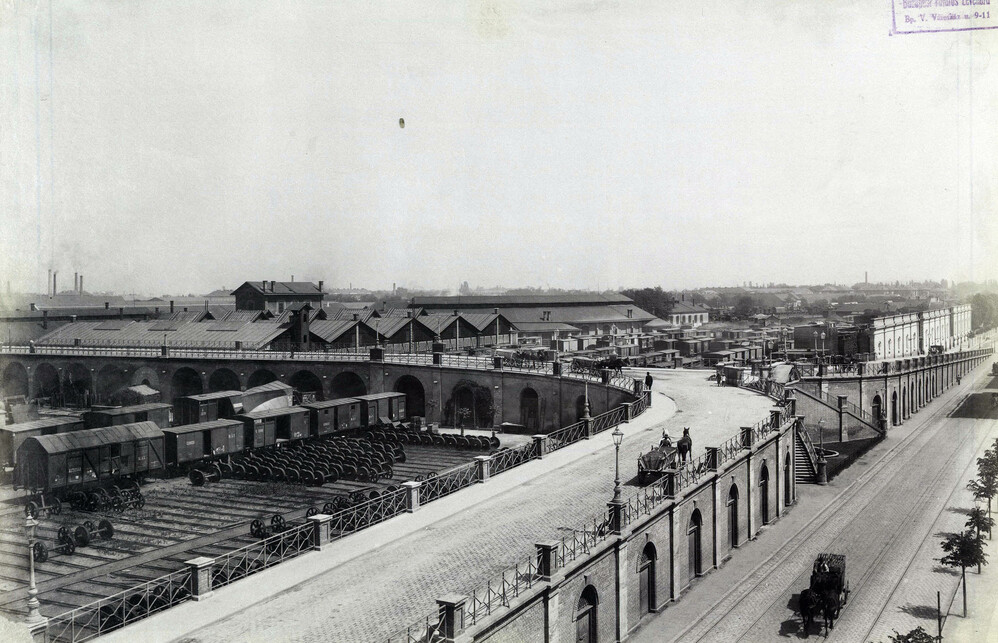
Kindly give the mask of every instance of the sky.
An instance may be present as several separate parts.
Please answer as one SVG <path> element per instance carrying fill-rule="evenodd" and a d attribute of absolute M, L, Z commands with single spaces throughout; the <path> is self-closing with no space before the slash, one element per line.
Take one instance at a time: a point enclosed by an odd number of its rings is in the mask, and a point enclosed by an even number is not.
<path fill-rule="evenodd" d="M 44 292 L 47 269 L 59 270 L 60 291 L 81 271 L 87 290 L 154 294 L 200 292 L 253 280 L 323 279 L 328 286 L 456 288 L 460 284 L 580 288 L 739 285 L 744 281 L 810 283 L 924 279 L 998 279 L 998 31 L 891 35 L 891 2 L 591 1 L 268 2 L 249 0 L 142 2 L 131 0 L 0 2 L 0 288 Z"/>

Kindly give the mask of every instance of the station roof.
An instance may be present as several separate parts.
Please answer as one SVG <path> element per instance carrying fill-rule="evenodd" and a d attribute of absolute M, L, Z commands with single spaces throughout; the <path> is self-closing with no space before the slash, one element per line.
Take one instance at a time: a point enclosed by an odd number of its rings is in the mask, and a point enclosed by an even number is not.
<path fill-rule="evenodd" d="M 165 334 L 167 343 L 173 347 L 234 346 L 238 340 L 245 349 L 254 350 L 263 348 L 288 329 L 287 325 L 265 320 L 252 322 L 235 318 L 223 321 L 198 321 L 182 320 L 148 321 L 112 320 L 100 322 L 80 322 L 65 324 L 37 340 L 37 345 L 73 345 L 77 343 L 84 346 L 105 345 L 158 346 L 163 344 Z"/>
<path fill-rule="evenodd" d="M 43 450 L 50 454 L 65 453 L 81 449 L 100 447 L 109 444 L 118 444 L 134 440 L 160 438 L 164 435 L 162 430 L 153 422 L 149 421 L 140 422 L 66 433 L 30 437 L 24 442 L 36 441 Z"/>
<path fill-rule="evenodd" d="M 616 304 L 633 304 L 633 300 L 618 293 L 605 294 L 597 293 L 579 293 L 572 294 L 497 296 L 417 297 L 412 298 L 410 307 L 443 308 L 459 309 L 464 308 L 477 308 L 527 306 L 527 307 L 552 305 L 556 306 L 593 304 L 597 305 Z"/>
<path fill-rule="evenodd" d="M 229 294 L 234 294 L 238 291 L 246 287 L 252 288 L 262 294 L 267 295 L 324 295 L 315 283 L 311 282 L 247 281 Z M 265 289 L 263 284 L 267 284 Z"/>
<path fill-rule="evenodd" d="M 327 342 L 332 343 L 337 341 L 346 334 L 351 331 L 362 322 L 350 320 L 323 320 L 310 323 L 309 328 L 309 332 Z"/>

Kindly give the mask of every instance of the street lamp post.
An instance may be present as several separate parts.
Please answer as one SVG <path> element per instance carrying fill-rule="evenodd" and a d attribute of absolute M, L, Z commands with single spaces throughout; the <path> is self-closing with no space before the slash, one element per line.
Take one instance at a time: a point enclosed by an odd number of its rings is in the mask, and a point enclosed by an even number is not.
<path fill-rule="evenodd" d="M 28 542 L 29 558 L 29 584 L 27 606 L 29 610 L 25 622 L 29 624 L 36 624 L 43 620 L 39 612 L 40 603 L 37 597 L 37 589 L 35 580 L 34 561 L 35 537 L 35 529 L 39 523 L 30 515 L 26 517 L 25 526 L 25 530 Z"/>
<path fill-rule="evenodd" d="M 823 331 L 820 335 L 821 343 L 821 357 L 822 361 L 824 361 L 825 351 L 824 341 L 826 336 L 824 332 Z"/>
<path fill-rule="evenodd" d="M 813 349 L 817 357 L 818 351 L 818 331 L 813 331 Z"/>
<path fill-rule="evenodd" d="M 618 504 L 621 500 L 621 488 L 619 470 L 619 451 L 624 435 L 617 426 L 611 434 L 615 448 L 615 481 L 613 502 Z"/>

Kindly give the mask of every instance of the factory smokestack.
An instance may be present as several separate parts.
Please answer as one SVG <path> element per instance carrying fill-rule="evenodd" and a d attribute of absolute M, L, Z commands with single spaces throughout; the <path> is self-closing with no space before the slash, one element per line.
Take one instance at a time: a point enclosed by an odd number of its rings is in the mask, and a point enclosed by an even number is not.
<path fill-rule="evenodd" d="M 48 268 L 47 287 L 47 294 L 51 299 L 52 293 L 52 270 Z"/>
<path fill-rule="evenodd" d="M 864 276 L 864 283 L 868 284 L 868 271 L 865 271 Z"/>
<path fill-rule="evenodd" d="M 78 281 L 79 277 L 78 272 L 74 272 L 74 287 L 73 289 L 74 293 L 78 293 L 79 288 L 78 285 Z"/>
<path fill-rule="evenodd" d="M 52 278 L 52 286 L 53 296 L 57 294 L 57 276 L 58 272 L 57 271 L 53 271 Z"/>
<path fill-rule="evenodd" d="M 79 277 L 78 290 L 79 294 L 82 295 L 84 291 L 83 288 L 83 277 L 82 273 Z"/>

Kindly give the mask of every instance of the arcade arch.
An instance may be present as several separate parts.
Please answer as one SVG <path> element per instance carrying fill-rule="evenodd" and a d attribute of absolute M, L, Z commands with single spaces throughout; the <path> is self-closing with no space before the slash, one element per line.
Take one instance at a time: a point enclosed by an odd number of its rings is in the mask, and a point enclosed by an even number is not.
<path fill-rule="evenodd" d="M 301 393 L 310 393 L 314 394 L 316 400 L 320 401 L 325 399 L 321 380 L 313 372 L 306 370 L 301 370 L 294 373 L 289 379 L 288 384 Z"/>
<path fill-rule="evenodd" d="M 330 391 L 331 399 L 350 397 L 354 397 L 367 394 L 367 387 L 363 379 L 357 374 L 351 371 L 345 371 L 336 375 L 333 379 L 330 386 Z"/>
<path fill-rule="evenodd" d="M 200 374 L 192 368 L 188 367 L 181 367 L 175 371 L 171 379 L 171 393 L 174 398 L 192 395 L 197 395 L 204 392 L 202 379 Z"/>
<path fill-rule="evenodd" d="M 239 379 L 235 372 L 230 369 L 222 367 L 213 371 L 209 377 L 208 384 L 208 392 L 229 391 L 237 391 L 241 390 L 241 384 Z"/>
<path fill-rule="evenodd" d="M 596 643 L 598 639 L 598 623 L 597 619 L 598 605 L 598 595 L 594 586 L 588 585 L 583 589 L 576 607 L 575 615 L 576 629 L 576 643 Z"/>
<path fill-rule="evenodd" d="M 520 394 L 520 424 L 524 426 L 529 432 L 535 432 L 539 430 L 540 426 L 540 405 L 538 393 L 533 388 L 527 387 L 522 390 Z"/>
<path fill-rule="evenodd" d="M 26 368 L 18 362 L 12 362 L 4 369 L 2 379 L 0 382 L 0 388 L 4 397 L 22 395 L 27 398 L 29 395 L 29 380 Z"/>
<path fill-rule="evenodd" d="M 418 416 L 425 417 L 425 393 L 423 385 L 416 377 L 409 375 L 404 375 L 396 381 L 395 388 L 396 392 L 405 394 L 406 398 L 406 410 L 408 416 Z"/>
<path fill-rule="evenodd" d="M 656 569 L 657 551 L 653 543 L 649 542 L 643 548 L 638 568 L 639 578 L 639 607 L 641 615 L 652 612 L 656 606 Z"/>
<path fill-rule="evenodd" d="M 95 403 L 101 403 L 109 399 L 117 391 L 127 385 L 128 380 L 123 371 L 113 364 L 107 364 L 97 372 L 95 388 Z"/>
<path fill-rule="evenodd" d="M 34 384 L 35 397 L 46 398 L 59 398 L 60 388 L 59 375 L 55 367 L 48 363 L 41 363 L 36 368 L 33 376 Z"/>
<path fill-rule="evenodd" d="M 252 388 L 277 381 L 277 376 L 270 370 L 261 368 L 253 372 L 250 376 L 247 382 L 247 388 Z"/>

